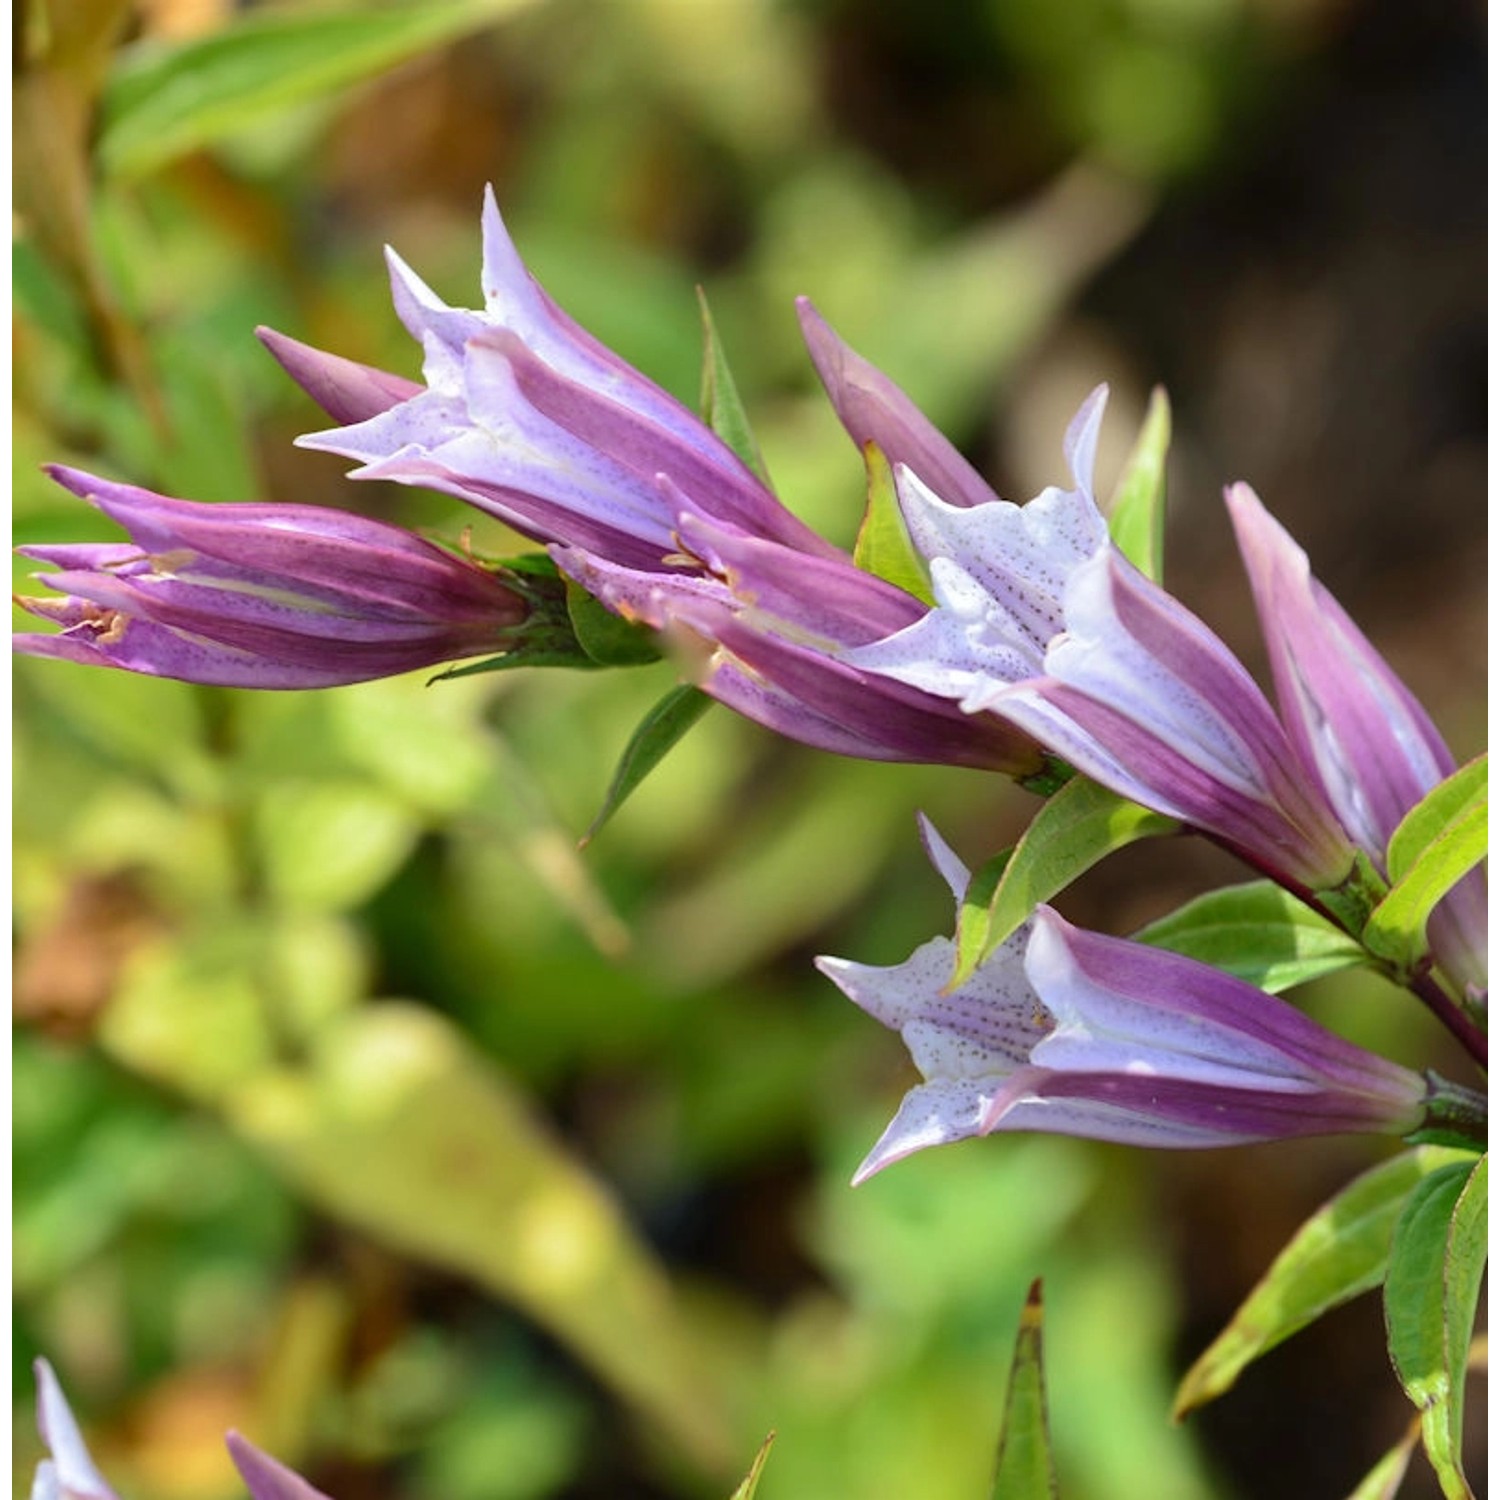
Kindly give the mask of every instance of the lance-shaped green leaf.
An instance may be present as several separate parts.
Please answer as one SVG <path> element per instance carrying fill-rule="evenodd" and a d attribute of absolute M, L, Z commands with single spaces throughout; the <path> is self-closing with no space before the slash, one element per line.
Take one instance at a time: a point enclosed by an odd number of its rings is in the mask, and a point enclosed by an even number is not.
<path fill-rule="evenodd" d="M 1359 943 L 1272 881 L 1254 881 L 1206 893 L 1138 931 L 1135 939 L 1206 962 L 1271 993 L 1281 993 L 1297 984 L 1365 962 L 1367 955 Z"/>
<path fill-rule="evenodd" d="M 1145 419 L 1107 510 L 1111 536 L 1124 555 L 1154 581 L 1160 582 L 1163 572 L 1166 487 L 1166 459 L 1171 436 L 1171 414 L 1166 392 L 1159 386 L 1152 391 Z"/>
<path fill-rule="evenodd" d="M 1488 834 L 1487 755 L 1467 764 L 1437 787 L 1403 819 L 1390 840 L 1387 857 L 1392 888 L 1373 910 L 1361 936 L 1369 950 L 1403 967 L 1416 962 L 1426 950 L 1426 923 L 1434 907 L 1457 882 L 1486 856 Z"/>
<path fill-rule="evenodd" d="M 854 560 L 859 567 L 905 590 L 929 605 L 935 602 L 926 572 L 913 545 L 898 499 L 891 464 L 874 442 L 866 442 L 862 449 L 867 473 L 867 506 L 854 546 Z"/>
<path fill-rule="evenodd" d="M 105 89 L 99 155 L 108 171 L 139 174 L 301 103 L 325 96 L 527 7 L 531 0 L 428 0 L 380 7 L 354 6 L 336 9 L 291 7 L 252 15 L 212 33 L 169 48 L 139 47 L 128 53 Z"/>
<path fill-rule="evenodd" d="M 1410 1464 L 1410 1460 L 1420 1436 L 1420 1420 L 1413 1419 L 1406 1433 L 1400 1441 L 1388 1450 L 1350 1494 L 1347 1500 L 1395 1500 Z"/>
<path fill-rule="evenodd" d="M 745 1478 L 733 1493 L 729 1500 L 754 1500 L 763 1471 L 776 1437 L 774 1430 L 766 1436 Z"/>
<path fill-rule="evenodd" d="M 702 286 L 697 288 L 703 333 L 703 353 L 700 395 L 700 414 L 712 429 L 769 488 L 770 478 L 717 332 Z"/>
<path fill-rule="evenodd" d="M 1107 855 L 1141 839 L 1175 832 L 1180 826 L 1171 819 L 1145 809 L 1084 778 L 1076 777 L 1044 803 L 1015 847 L 996 882 L 985 913 L 977 913 L 960 939 L 954 984 L 962 982 L 1017 929 L 1036 906 L 1048 900 Z"/>
<path fill-rule="evenodd" d="M 1465 764 L 1435 787 L 1406 814 L 1391 836 L 1387 851 L 1387 868 L 1392 883 L 1399 881 L 1413 868 L 1429 846 L 1439 839 L 1457 822 L 1463 821 L 1476 806 L 1487 803 L 1487 753 Z"/>
<path fill-rule="evenodd" d="M 1008 1386 L 993 1489 L 994 1500 L 1057 1500 L 1059 1489 L 1051 1450 L 1043 1362 L 1043 1322 L 1042 1285 L 1040 1279 L 1033 1282 L 1021 1314 Z"/>
<path fill-rule="evenodd" d="M 1454 1163 L 1429 1177 L 1414 1191 L 1395 1231 L 1385 1295 L 1386 1324 L 1391 1358 L 1404 1389 L 1421 1414 L 1423 1442 L 1447 1500 L 1473 1500 L 1463 1472 L 1461 1448 L 1464 1379 L 1473 1324 L 1486 1256 L 1487 1157 Z"/>
<path fill-rule="evenodd" d="M 654 705 L 634 731 L 618 764 L 601 808 L 580 840 L 580 848 L 590 842 L 631 794 L 698 720 L 713 701 L 708 696 L 692 685 L 678 685 Z"/>
<path fill-rule="evenodd" d="M 1223 1330 L 1181 1380 L 1172 1412 L 1176 1421 L 1229 1390 L 1248 1365 L 1321 1316 L 1380 1283 L 1386 1272 L 1395 1227 L 1414 1191 L 1437 1173 L 1465 1165 L 1460 1152 L 1436 1147 L 1423 1147 L 1404 1153 L 1360 1175 L 1302 1225 Z"/>

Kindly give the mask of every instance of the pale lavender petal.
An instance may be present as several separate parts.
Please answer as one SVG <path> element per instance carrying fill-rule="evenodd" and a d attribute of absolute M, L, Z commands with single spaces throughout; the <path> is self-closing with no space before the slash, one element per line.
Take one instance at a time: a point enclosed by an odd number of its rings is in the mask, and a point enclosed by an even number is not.
<path fill-rule="evenodd" d="M 958 703 L 965 713 L 988 706 L 998 685 L 1014 683 L 1036 675 L 1041 669 L 1042 651 L 1020 637 L 1009 617 L 997 610 L 992 593 L 948 557 L 936 557 L 930 566 L 935 607 L 914 623 L 882 639 L 845 651 L 844 659 L 855 666 Z"/>
<path fill-rule="evenodd" d="M 45 1359 L 37 1359 L 33 1366 L 37 1384 L 37 1420 L 40 1433 L 51 1454 L 51 1459 L 39 1466 L 32 1499 L 43 1496 L 53 1500 L 118 1500 L 116 1494 L 97 1469 L 85 1445 L 81 1431 L 50 1365 Z"/>
<path fill-rule="evenodd" d="M 949 887 L 957 903 L 961 903 L 967 891 L 971 875 L 967 867 L 924 813 L 918 813 L 919 834 L 930 861 Z"/>
<path fill-rule="evenodd" d="M 941 1081 L 914 1086 L 905 1096 L 889 1125 L 853 1175 L 852 1185 L 858 1185 L 891 1164 L 927 1147 L 947 1144 L 978 1135 L 980 1122 L 990 1107 L 991 1095 L 972 1082 Z"/>
<path fill-rule="evenodd" d="M 897 470 L 898 493 L 913 545 L 928 560 L 936 607 L 916 624 L 851 656 L 853 662 L 936 694 L 957 699 L 970 713 L 982 707 L 995 688 L 1039 674 L 1048 645 L 1064 627 L 1064 602 L 1070 581 L 1086 562 L 1109 550 L 1108 526 L 1093 499 L 1091 470 L 1107 391 L 1102 385 L 1091 394 L 1070 425 L 1064 449 L 1076 483 L 1072 491 L 1051 487 L 1023 507 L 996 499 L 973 507 L 953 506 L 908 470 Z"/>
<path fill-rule="evenodd" d="M 798 298 L 797 309 L 806 343 L 820 378 L 844 427 L 860 449 L 873 442 L 893 468 L 903 464 L 955 506 L 976 506 L 995 500 L 994 491 L 897 385 L 840 339 L 807 299 Z"/>
<path fill-rule="evenodd" d="M 247 1486 L 251 1500 L 328 1500 L 327 1496 L 291 1470 L 266 1454 L 232 1429 L 225 1440 L 231 1456 Z"/>
<path fill-rule="evenodd" d="M 816 967 L 868 1014 L 902 1035 L 924 1079 L 968 1080 L 1002 1077 L 1025 1065 L 1033 1047 L 1046 1034 L 1049 1024 L 1022 963 L 1030 926 L 1014 934 L 960 986 L 950 988 L 955 966 L 955 945 L 950 938 L 935 938 L 917 948 L 903 963 L 887 967 L 874 967 L 825 956 L 815 960 Z"/>
<path fill-rule="evenodd" d="M 262 325 L 255 330 L 257 337 L 292 379 L 334 420 L 345 425 L 360 422 L 420 393 L 424 387 L 405 378 L 322 351 Z"/>

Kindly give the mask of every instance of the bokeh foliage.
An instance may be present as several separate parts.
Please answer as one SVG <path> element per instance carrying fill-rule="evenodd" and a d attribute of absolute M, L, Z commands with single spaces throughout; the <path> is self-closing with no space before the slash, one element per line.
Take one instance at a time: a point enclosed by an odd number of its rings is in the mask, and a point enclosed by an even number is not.
<path fill-rule="evenodd" d="M 848 763 L 791 748 L 715 708 L 584 853 L 577 849 L 634 723 L 673 682 L 671 669 L 384 682 L 320 695 L 242 695 L 25 660 L 15 673 L 17 990 L 15 1086 L 17 1474 L 31 1462 L 28 1359 L 53 1358 L 125 1494 L 207 1500 L 237 1492 L 218 1438 L 235 1424 L 339 1495 L 507 1500 L 554 1495 L 725 1495 L 774 1426 L 760 1499 L 986 1495 L 1016 1320 L 1033 1277 L 1047 1275 L 1049 1402 L 1064 1492 L 1080 1500 L 1229 1495 L 1190 1429 L 1166 1426 L 1184 1310 L 1161 1166 L 1137 1154 L 1054 1139 L 968 1143 L 903 1165 L 852 1193 L 846 1180 L 905 1084 L 897 1047 L 810 971 L 817 950 L 889 963 L 950 920 L 944 889 L 919 860 L 912 815 L 920 806 L 976 861 L 1014 838 L 1030 809 L 1020 794 L 970 772 Z M 408 374 L 417 361 L 388 306 L 378 248 L 386 239 L 457 303 L 476 296 L 479 187 L 493 179 L 520 248 L 551 291 L 590 328 L 685 400 L 699 388 L 696 282 L 705 288 L 779 491 L 800 514 L 847 545 L 860 516 L 861 464 L 815 392 L 790 307 L 803 291 L 942 424 L 1028 493 L 1054 476 L 1063 410 L 1029 451 L 996 453 L 997 393 L 1059 368 L 1091 281 L 1172 205 L 1233 165 L 1291 87 L 1339 47 L 1333 6 L 1214 0 L 859 5 L 847 0 L 476 0 L 358 5 L 62 2 L 21 7 L 17 137 L 15 540 L 99 538 L 103 523 L 38 475 L 42 460 L 70 461 L 194 499 L 284 498 L 356 507 L 502 553 L 517 542 L 447 498 L 342 482 L 338 464 L 288 445 L 322 421 L 253 341 L 257 322 Z M 1117 376 L 1115 464 L 1155 377 L 1095 329 L 1062 380 L 1073 402 L 1102 374 Z M 1325 1010 L 1371 1046 L 1430 1042 L 1331 981 Z M 1117 929 L 1163 910 L 1101 885 L 1088 915 Z M 1372 1159 L 1353 1150 L 1289 1175 L 1290 1202 L 1317 1203 L 1323 1172 Z M 1398 1429 L 1359 1430 L 1351 1483 Z M 1243 1174 L 1287 1159 L 1236 1152 Z"/>

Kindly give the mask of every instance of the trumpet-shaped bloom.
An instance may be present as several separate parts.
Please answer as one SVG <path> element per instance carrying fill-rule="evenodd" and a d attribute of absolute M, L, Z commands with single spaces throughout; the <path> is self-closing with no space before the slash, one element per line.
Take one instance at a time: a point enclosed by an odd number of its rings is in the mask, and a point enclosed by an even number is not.
<path fill-rule="evenodd" d="M 51 1367 L 46 1359 L 37 1359 L 34 1368 L 37 1384 L 37 1415 L 39 1431 L 51 1455 L 38 1465 L 30 1500 L 120 1500 L 92 1460 L 74 1416 Z M 248 1488 L 251 1500 L 329 1500 L 325 1495 L 233 1431 L 226 1437 L 226 1445 Z"/>
<path fill-rule="evenodd" d="M 1067 431 L 1064 451 L 1074 479 L 1071 489 L 1050 488 L 1022 507 L 1001 500 L 951 505 L 905 468 L 897 471 L 897 486 L 912 542 L 930 566 L 935 606 L 918 621 L 887 638 L 844 653 L 850 664 L 956 701 L 965 712 L 999 714 L 1092 778 L 1131 799 L 1211 833 L 1263 870 L 1305 891 L 1336 887 L 1350 872 L 1356 853 L 1318 785 L 1302 774 L 1290 741 L 1251 677 L 1206 626 L 1128 563 L 1113 543 L 1093 495 L 1092 468 L 1106 393 L 1102 386 L 1088 397 Z"/>
<path fill-rule="evenodd" d="M 1271 516 L 1249 486 L 1238 483 L 1225 493 L 1269 652 L 1280 710 L 1306 772 L 1320 783 L 1348 833 L 1383 874 L 1389 838 L 1408 811 L 1456 768 L 1455 761 L 1424 709 L 1329 592 L 1312 576 L 1307 555 Z M 1436 909 L 1428 926 L 1438 958 L 1459 982 L 1482 988 L 1486 982 L 1485 878 L 1477 870 L 1461 882 Z"/>
<path fill-rule="evenodd" d="M 834 555 L 836 550 L 788 512 L 739 458 L 696 416 L 587 333 L 557 307 L 527 271 L 505 229 L 491 191 L 486 191 L 483 219 L 482 310 L 449 308 L 394 252 L 388 252 L 396 312 L 423 349 L 425 385 L 402 398 L 393 378 L 272 335 L 266 341 L 287 369 L 331 414 L 354 423 L 306 437 L 300 443 L 359 461 L 352 477 L 388 479 L 445 490 L 478 505 L 533 539 L 579 546 L 616 563 L 661 570 L 675 549 L 676 505 L 657 480 L 662 475 L 703 514 L 814 555 Z"/>
<path fill-rule="evenodd" d="M 65 628 L 58 634 L 26 634 L 13 640 L 18 651 L 203 683 L 270 688 L 323 687 L 390 675 L 500 648 L 527 614 L 527 604 L 493 574 L 392 525 L 316 506 L 194 504 L 57 466 L 50 471 L 61 484 L 95 504 L 130 533 L 130 543 L 25 547 L 21 551 L 56 570 L 38 576 L 63 598 L 23 598 L 22 607 Z"/>
<path fill-rule="evenodd" d="M 1044 1131 L 1146 1146 L 1198 1148 L 1349 1131 L 1409 1132 L 1420 1123 L 1426 1086 L 1420 1076 L 1339 1039 L 1282 1001 L 1203 963 L 1164 951 L 1076 928 L 1044 906 L 963 983 L 953 988 L 954 942 L 941 936 L 920 946 L 900 965 L 875 968 L 825 956 L 817 966 L 862 1008 L 903 1037 L 922 1076 L 856 1174 L 856 1182 L 924 1147 L 1000 1131 Z M 968 878 L 963 866 L 929 828 L 929 847 L 960 903 Z"/>

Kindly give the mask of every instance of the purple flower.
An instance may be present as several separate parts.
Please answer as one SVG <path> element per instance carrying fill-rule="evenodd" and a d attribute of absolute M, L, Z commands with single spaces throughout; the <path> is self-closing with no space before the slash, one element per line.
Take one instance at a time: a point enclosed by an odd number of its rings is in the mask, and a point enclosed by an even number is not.
<path fill-rule="evenodd" d="M 93 1463 L 77 1423 L 51 1367 L 46 1359 L 36 1359 L 34 1366 L 37 1385 L 38 1428 L 51 1456 L 38 1464 L 30 1500 L 120 1500 Z M 235 1432 L 227 1434 L 226 1445 L 249 1490 L 252 1500 L 329 1500 L 322 1493 Z"/>
<path fill-rule="evenodd" d="M 1424 709 L 1328 591 L 1312 576 L 1307 555 L 1266 510 L 1250 486 L 1238 483 L 1225 493 L 1271 660 L 1279 707 L 1304 770 L 1320 783 L 1345 829 L 1383 875 L 1389 838 L 1408 811 L 1456 768 L 1455 761 Z M 1459 983 L 1481 988 L 1486 984 L 1486 893 L 1483 873 L 1475 870 L 1444 898 L 1428 923 L 1438 960 Z"/>
<path fill-rule="evenodd" d="M 19 651 L 202 683 L 269 688 L 308 688 L 359 682 L 501 648 L 528 612 L 525 602 L 493 574 L 391 525 L 329 509 L 294 505 L 208 505 L 179 500 L 58 466 L 49 471 L 58 482 L 99 507 L 128 531 L 131 543 L 40 546 L 20 550 L 58 570 L 37 576 L 64 598 L 21 598 L 27 611 L 64 626 L 61 634 L 26 634 L 13 640 Z"/>
<path fill-rule="evenodd" d="M 1156 1147 L 1199 1148 L 1350 1131 L 1410 1132 L 1421 1122 L 1426 1086 L 1418 1075 L 1343 1041 L 1280 1000 L 1197 960 L 1076 928 L 1044 905 L 964 983 L 952 989 L 954 942 L 938 937 L 916 949 L 905 962 L 885 969 L 820 957 L 817 966 L 862 1008 L 903 1037 L 924 1080 L 908 1092 L 889 1127 L 856 1173 L 855 1182 L 924 1147 L 1000 1131 L 1033 1130 Z M 928 827 L 929 849 L 960 904 L 969 876 L 956 857 Z"/>
<path fill-rule="evenodd" d="M 913 544 L 930 565 L 935 607 L 903 632 L 844 654 L 851 664 L 957 701 L 967 713 L 1000 715 L 1086 775 L 1137 802 L 1206 831 L 1268 873 L 1304 893 L 1336 888 L 1350 876 L 1356 853 L 1318 785 L 1306 776 L 1275 714 L 1249 675 L 1205 625 L 1131 565 L 1111 542 L 1092 490 L 1092 467 L 1105 390 L 1092 392 L 1068 429 L 1064 450 L 1075 481 L 1071 490 L 1051 488 L 1023 507 L 999 500 L 952 506 L 906 469 L 896 471 L 898 490 Z"/>
<path fill-rule="evenodd" d="M 582 547 L 613 562 L 651 570 L 667 569 L 682 499 L 705 516 L 818 556 L 836 556 L 836 550 L 790 514 L 739 458 L 696 416 L 587 333 L 556 306 L 524 267 L 487 189 L 483 217 L 483 310 L 454 309 L 443 303 L 394 252 L 388 252 L 396 311 L 423 349 L 425 388 L 408 388 L 380 372 L 328 356 L 277 335 L 264 335 L 273 353 L 318 402 L 347 425 L 300 439 L 302 445 L 359 460 L 355 478 L 380 478 L 441 489 L 472 502 L 534 539 Z"/>

